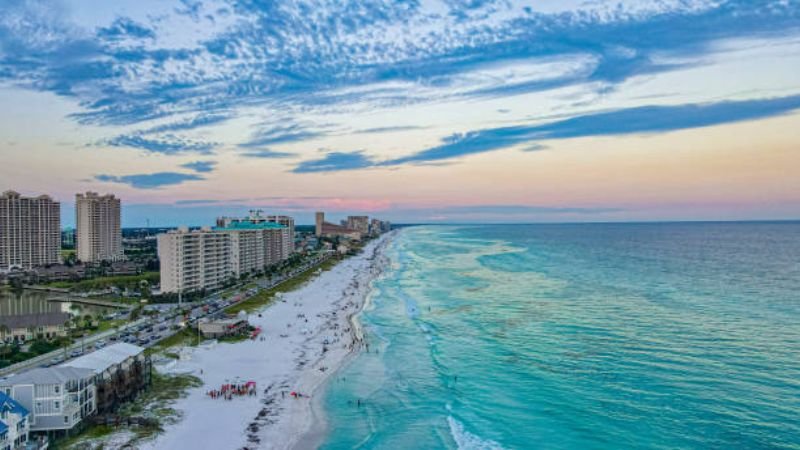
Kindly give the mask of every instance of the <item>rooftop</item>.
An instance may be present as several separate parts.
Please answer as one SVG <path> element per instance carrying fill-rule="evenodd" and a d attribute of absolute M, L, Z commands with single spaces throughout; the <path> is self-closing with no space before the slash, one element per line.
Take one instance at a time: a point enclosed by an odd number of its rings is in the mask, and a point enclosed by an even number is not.
<path fill-rule="evenodd" d="M 10 412 L 14 414 L 18 414 L 24 417 L 29 415 L 29 411 L 14 399 L 0 391 L 0 411 L 6 411 Z M 0 432 L 4 431 L 2 427 L 4 425 L 2 421 L 0 421 Z"/>
<path fill-rule="evenodd" d="M 248 230 L 271 229 L 282 229 L 287 227 L 280 224 L 272 222 L 261 222 L 257 223 L 247 222 L 233 222 L 228 225 L 223 227 L 215 227 L 214 230 L 224 231 L 229 230 Z"/>
<path fill-rule="evenodd" d="M 62 364 L 58 367 L 69 367 L 85 369 L 90 369 L 96 374 L 104 371 L 114 365 L 119 364 L 132 357 L 135 357 L 144 352 L 144 348 L 128 343 L 118 343 L 103 348 Z"/>
<path fill-rule="evenodd" d="M 39 368 L 34 369 L 14 375 L 4 380 L 0 380 L 0 386 L 8 386 L 32 384 L 36 385 L 47 384 L 62 384 L 74 380 L 87 378 L 93 375 L 93 371 L 88 369 L 69 367 L 62 367 Z"/>
<path fill-rule="evenodd" d="M 11 330 L 31 327 L 64 325 L 70 318 L 69 313 L 57 312 L 52 312 L 48 313 L 28 314 L 4 316 L 0 316 L 0 325 L 5 325 Z"/>

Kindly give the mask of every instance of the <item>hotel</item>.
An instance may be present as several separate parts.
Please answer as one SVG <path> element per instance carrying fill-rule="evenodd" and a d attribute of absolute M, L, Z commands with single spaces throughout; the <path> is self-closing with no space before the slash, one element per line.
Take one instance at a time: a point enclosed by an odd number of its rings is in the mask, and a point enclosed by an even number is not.
<path fill-rule="evenodd" d="M 14 191 L 5 191 L 0 198 L 0 270 L 8 270 L 14 268 L 29 269 L 35 267 L 60 263 L 61 232 L 60 227 L 60 204 L 48 196 L 44 195 L 36 197 L 25 197 Z"/>

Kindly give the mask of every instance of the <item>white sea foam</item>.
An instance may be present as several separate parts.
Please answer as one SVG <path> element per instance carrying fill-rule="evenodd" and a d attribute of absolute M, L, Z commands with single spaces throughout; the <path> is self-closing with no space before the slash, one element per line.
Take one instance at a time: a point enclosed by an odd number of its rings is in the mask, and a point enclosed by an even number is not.
<path fill-rule="evenodd" d="M 504 450 L 502 446 L 498 443 L 488 439 L 484 439 L 466 430 L 462 423 L 451 416 L 448 416 L 448 421 L 453 439 L 456 443 L 459 450 Z"/>

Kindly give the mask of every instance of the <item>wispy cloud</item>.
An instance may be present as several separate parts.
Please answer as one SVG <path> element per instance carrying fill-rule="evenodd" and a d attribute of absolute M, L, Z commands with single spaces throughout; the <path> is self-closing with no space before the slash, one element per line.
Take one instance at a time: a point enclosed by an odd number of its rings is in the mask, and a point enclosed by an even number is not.
<path fill-rule="evenodd" d="M 219 144 L 218 143 L 197 141 L 168 134 L 154 138 L 150 138 L 137 134 L 130 134 L 119 136 L 103 141 L 102 144 L 117 147 L 126 147 L 144 150 L 149 152 L 166 154 L 171 155 L 185 153 L 210 154 Z"/>
<path fill-rule="evenodd" d="M 173 172 L 158 172 L 160 173 L 124 175 L 120 176 L 115 175 L 101 174 L 94 177 L 96 181 L 126 184 L 139 189 L 154 189 L 167 186 L 180 184 L 187 181 L 204 180 L 204 177 L 194 174 L 189 174 Z"/>
<path fill-rule="evenodd" d="M 189 169 L 199 173 L 209 173 L 215 170 L 217 162 L 213 161 L 195 161 L 182 164 L 181 167 Z"/>
<path fill-rule="evenodd" d="M 267 149 L 261 149 L 259 150 L 254 150 L 242 153 L 241 154 L 242 156 L 250 158 L 276 159 L 283 158 L 289 158 L 297 155 L 295 153 L 275 151 Z"/>
<path fill-rule="evenodd" d="M 377 134 L 394 132 L 409 131 L 421 129 L 425 127 L 417 126 L 389 126 L 385 127 L 380 127 L 364 129 L 355 131 L 355 133 L 360 134 Z"/>
<path fill-rule="evenodd" d="M 326 172 L 360 169 L 370 167 L 374 165 L 373 161 L 361 151 L 353 152 L 331 152 L 327 154 L 322 158 L 313 160 L 306 160 L 297 165 L 293 170 L 294 173 L 303 173 Z"/>
<path fill-rule="evenodd" d="M 729 101 L 706 104 L 692 104 L 668 106 L 646 106 L 589 114 L 539 125 L 494 128 L 453 135 L 444 139 L 442 144 L 407 156 L 379 163 L 384 166 L 442 160 L 506 148 L 523 143 L 541 140 L 566 139 L 570 138 L 664 132 L 717 125 L 764 118 L 785 114 L 800 108 L 800 95 L 761 100 Z"/>
<path fill-rule="evenodd" d="M 305 128 L 298 124 L 291 124 L 287 125 L 278 125 L 266 127 L 259 130 L 252 135 L 248 141 L 238 144 L 242 148 L 254 148 L 301 141 L 307 140 L 323 135 L 318 131 L 313 131 Z"/>

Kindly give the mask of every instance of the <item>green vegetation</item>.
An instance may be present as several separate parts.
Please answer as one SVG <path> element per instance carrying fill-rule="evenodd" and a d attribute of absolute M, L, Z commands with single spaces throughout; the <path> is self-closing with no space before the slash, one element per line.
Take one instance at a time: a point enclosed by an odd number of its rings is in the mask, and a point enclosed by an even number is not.
<path fill-rule="evenodd" d="M 0 368 L 3 368 L 58 349 L 62 347 L 66 341 L 66 344 L 70 342 L 67 338 L 53 340 L 37 339 L 30 344 L 27 351 L 23 351 L 21 346 L 17 344 L 10 344 L 0 345 Z"/>
<path fill-rule="evenodd" d="M 282 283 L 271 289 L 261 291 L 252 297 L 244 301 L 235 304 L 228 307 L 225 311 L 232 314 L 236 314 L 240 311 L 252 312 L 262 308 L 272 302 L 275 294 L 282 292 L 287 292 L 297 288 L 315 276 L 317 270 L 321 269 L 325 271 L 329 270 L 339 262 L 335 259 L 330 259 L 317 266 L 312 268 Z"/>
<path fill-rule="evenodd" d="M 77 281 L 60 281 L 48 283 L 47 286 L 64 289 L 69 289 L 76 292 L 82 292 L 105 289 L 111 287 L 116 287 L 122 289 L 139 289 L 143 280 L 150 284 L 155 284 L 159 282 L 160 278 L 159 272 L 146 272 L 139 275 L 106 276 Z"/>

